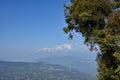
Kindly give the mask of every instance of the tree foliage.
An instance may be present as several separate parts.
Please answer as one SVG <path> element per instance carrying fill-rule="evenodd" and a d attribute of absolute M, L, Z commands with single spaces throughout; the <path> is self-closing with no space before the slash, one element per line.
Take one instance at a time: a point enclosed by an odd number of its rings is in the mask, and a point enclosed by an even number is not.
<path fill-rule="evenodd" d="M 120 4 L 120 0 L 71 0 L 71 4 L 69 5 L 65 5 L 65 20 L 68 25 L 63 29 L 65 33 L 69 33 L 69 39 L 72 39 L 73 35 L 71 33 L 73 32 L 82 33 L 82 35 L 85 39 L 84 41 L 89 47 L 90 45 L 90 50 L 96 50 L 95 45 L 96 44 L 99 46 L 100 50 L 99 54 L 98 52 L 97 61 L 99 66 L 98 71 L 98 80 L 119 80 L 120 78 L 120 8 L 119 10 Z"/>

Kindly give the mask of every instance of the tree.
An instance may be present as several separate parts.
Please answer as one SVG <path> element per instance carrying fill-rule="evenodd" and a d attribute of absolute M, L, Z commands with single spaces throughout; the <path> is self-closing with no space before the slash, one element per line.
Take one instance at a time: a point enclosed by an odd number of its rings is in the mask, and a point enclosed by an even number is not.
<path fill-rule="evenodd" d="M 90 50 L 97 50 L 97 47 L 96 49 L 95 44 L 99 45 L 100 51 L 97 56 L 97 60 L 99 68 L 98 69 L 98 80 L 119 80 L 120 78 L 120 8 L 119 10 L 120 4 L 120 0 L 71 0 L 71 4 L 69 5 L 65 5 L 65 20 L 68 25 L 65 27 L 63 28 L 64 32 L 69 34 L 69 39 L 72 39 L 73 37 L 72 32 L 82 33 L 82 35 L 85 39 L 84 41 L 89 47 L 90 45 Z"/>

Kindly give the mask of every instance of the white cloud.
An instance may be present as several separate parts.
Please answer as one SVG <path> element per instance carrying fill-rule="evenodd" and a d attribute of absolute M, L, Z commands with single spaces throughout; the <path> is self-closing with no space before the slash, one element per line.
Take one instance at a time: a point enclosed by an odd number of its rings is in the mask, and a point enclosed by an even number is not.
<path fill-rule="evenodd" d="M 54 52 L 59 51 L 57 52 L 62 51 L 64 52 L 64 51 L 77 52 L 88 52 L 89 51 L 89 47 L 88 47 L 85 45 L 77 43 L 72 43 L 74 44 L 65 44 L 57 45 L 53 47 L 46 47 L 38 49 L 37 48 L 37 52 Z"/>
<path fill-rule="evenodd" d="M 55 47 L 49 48 L 42 48 L 37 50 L 38 52 L 43 51 L 58 51 L 67 50 L 71 50 L 72 49 L 72 45 L 70 44 L 64 44 L 60 45 L 56 45 Z"/>

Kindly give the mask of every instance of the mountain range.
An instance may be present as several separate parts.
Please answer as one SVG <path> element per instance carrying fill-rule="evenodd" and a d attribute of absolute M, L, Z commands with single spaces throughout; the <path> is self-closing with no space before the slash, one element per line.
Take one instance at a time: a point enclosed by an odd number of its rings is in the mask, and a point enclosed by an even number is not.
<path fill-rule="evenodd" d="M 33 63 L 27 62 L 10 62 L 0 61 L 0 80 L 96 80 L 96 77 L 92 75 L 84 73 L 81 72 L 71 68 L 66 67 L 59 65 L 49 64 L 42 62 Z"/>
<path fill-rule="evenodd" d="M 82 57 L 84 58 L 80 57 L 82 56 L 77 56 L 70 55 L 66 56 L 57 56 L 47 57 L 36 60 L 36 63 L 38 61 L 42 61 L 48 63 L 61 65 L 71 68 L 73 68 L 81 72 L 90 74 L 95 75 L 97 75 L 97 64 L 95 60 L 94 58 L 94 60 L 90 59 L 88 58 L 90 57 L 87 58 Z"/>

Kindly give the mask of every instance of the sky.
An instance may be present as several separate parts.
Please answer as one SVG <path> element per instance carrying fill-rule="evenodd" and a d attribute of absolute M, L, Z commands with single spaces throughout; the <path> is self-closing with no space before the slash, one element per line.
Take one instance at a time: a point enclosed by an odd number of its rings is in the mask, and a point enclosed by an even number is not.
<path fill-rule="evenodd" d="M 19 0 L 0 0 L 0 60 L 20 61 L 28 61 L 39 58 L 52 55 L 76 55 L 80 54 L 81 55 L 89 53 L 91 54 L 90 59 L 95 58 L 95 54 L 92 54 L 95 52 L 89 52 L 89 50 L 84 44 L 83 46 L 84 38 L 81 37 L 81 34 L 75 34 L 73 40 L 68 40 L 68 35 L 63 32 L 62 28 L 68 24 L 65 23 L 64 16 L 64 9 L 63 4 L 64 6 L 64 0 Z"/>

